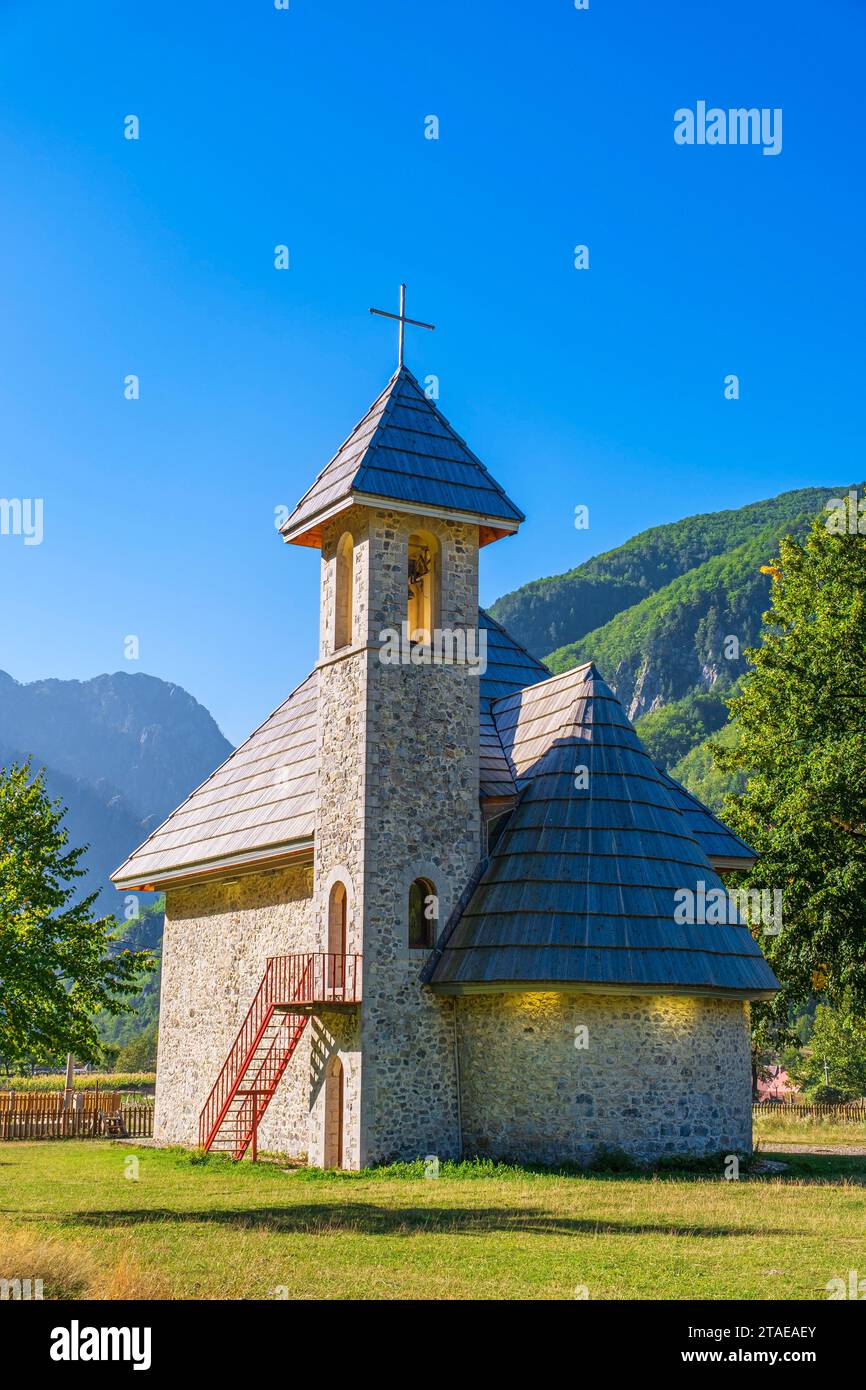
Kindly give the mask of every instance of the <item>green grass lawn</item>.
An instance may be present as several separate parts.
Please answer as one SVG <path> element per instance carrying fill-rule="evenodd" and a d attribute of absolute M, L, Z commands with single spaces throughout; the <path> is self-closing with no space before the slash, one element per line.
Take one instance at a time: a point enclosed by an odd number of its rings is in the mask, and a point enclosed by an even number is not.
<path fill-rule="evenodd" d="M 866 1158 L 790 1156 L 786 1174 L 740 1178 L 618 1175 L 554 1176 L 514 1170 L 484 1175 L 467 1168 L 432 1180 L 382 1173 L 329 1174 L 213 1159 L 201 1163 L 182 1153 L 106 1142 L 50 1142 L 0 1144 L 0 1278 L 44 1278 L 46 1297 L 267 1298 L 573 1299 L 580 1285 L 595 1299 L 825 1299 L 827 1281 L 854 1268 L 866 1272 Z M 137 1182 L 127 1177 L 131 1158 L 137 1159 Z"/>
<path fill-rule="evenodd" d="M 785 1114 L 781 1107 L 778 1112 L 765 1112 L 754 1119 L 753 1132 L 755 1143 L 760 1140 L 762 1149 L 770 1149 L 774 1140 L 787 1143 L 810 1144 L 855 1145 L 866 1146 L 866 1124 L 841 1122 L 823 1117 L 793 1117 Z"/>

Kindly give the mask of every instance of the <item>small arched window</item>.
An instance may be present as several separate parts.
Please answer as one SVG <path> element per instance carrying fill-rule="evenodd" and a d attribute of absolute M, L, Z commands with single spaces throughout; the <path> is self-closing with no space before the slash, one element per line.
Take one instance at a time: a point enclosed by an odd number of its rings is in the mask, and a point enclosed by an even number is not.
<path fill-rule="evenodd" d="M 350 645 L 352 640 L 353 616 L 354 547 L 352 535 L 346 531 L 341 537 L 338 543 L 336 553 L 335 602 L 335 625 L 334 646 L 335 650 Z"/>
<path fill-rule="evenodd" d="M 347 937 L 347 896 L 344 884 L 338 881 L 331 888 L 328 906 L 327 982 L 329 989 L 338 992 L 343 989 L 345 974 L 345 961 Z"/>
<path fill-rule="evenodd" d="M 434 885 L 427 878 L 418 878 L 412 883 L 409 891 L 408 912 L 408 944 L 410 948 L 419 948 L 430 949 L 435 944 L 438 915 L 438 899 Z"/>
<path fill-rule="evenodd" d="M 408 545 L 407 580 L 407 619 L 410 641 L 427 644 L 432 642 L 434 629 L 439 626 L 439 608 L 441 577 L 441 558 L 438 540 L 432 533 L 421 532 L 410 535 Z"/>

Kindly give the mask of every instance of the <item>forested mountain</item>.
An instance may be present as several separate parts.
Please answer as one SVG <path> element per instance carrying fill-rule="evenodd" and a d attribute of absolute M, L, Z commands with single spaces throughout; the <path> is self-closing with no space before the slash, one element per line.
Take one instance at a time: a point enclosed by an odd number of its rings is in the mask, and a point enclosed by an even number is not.
<path fill-rule="evenodd" d="M 735 510 L 711 513 L 656 527 L 562 575 L 532 582 L 494 602 L 491 613 L 556 673 L 592 658 L 619 696 L 654 758 L 717 807 L 727 784 L 721 774 L 713 774 L 705 741 L 727 723 L 726 701 L 746 669 L 744 650 L 759 640 L 762 614 L 769 604 L 769 575 L 761 572 L 774 555 L 780 538 L 789 533 L 802 536 L 830 497 L 845 495 L 849 485 L 799 489 Z"/>
<path fill-rule="evenodd" d="M 632 720 L 701 688 L 719 693 L 733 684 L 746 669 L 742 651 L 757 640 L 762 613 L 769 605 L 769 576 L 760 571 L 772 558 L 779 537 L 791 530 L 806 531 L 813 514 L 804 513 L 792 523 L 785 522 L 761 532 L 749 540 L 690 569 L 575 642 L 551 652 L 543 659 L 556 673 L 591 658 L 612 683 Z"/>
<path fill-rule="evenodd" d="M 609 620 L 715 556 L 723 555 L 764 532 L 789 529 L 805 515 L 812 516 L 823 507 L 829 496 L 842 494 L 845 488 L 819 487 L 793 491 L 737 509 L 699 515 L 646 530 L 615 549 L 598 556 L 561 575 L 533 581 L 497 600 L 490 609 L 494 617 L 540 659 L 608 624 Z"/>

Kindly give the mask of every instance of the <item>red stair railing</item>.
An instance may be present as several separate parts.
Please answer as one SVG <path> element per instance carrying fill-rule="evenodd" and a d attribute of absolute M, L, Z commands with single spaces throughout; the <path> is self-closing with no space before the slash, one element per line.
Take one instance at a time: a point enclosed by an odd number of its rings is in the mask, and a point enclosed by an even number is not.
<path fill-rule="evenodd" d="M 307 1006 L 360 1003 L 360 955 L 309 952 L 269 958 L 262 980 L 199 1118 L 199 1143 L 206 1151 L 212 1145 L 236 1095 L 243 1095 L 240 1107 L 231 1115 L 237 1156 L 241 1157 L 281 1078 L 308 1021 L 308 1015 L 292 1012 L 291 1005 Z M 272 1038 L 252 1085 L 241 1090 L 242 1082 L 276 1010 L 285 1011 L 285 1019 Z"/>
<path fill-rule="evenodd" d="M 360 1002 L 360 968 L 362 959 L 361 955 L 321 952 L 314 952 L 269 958 L 269 967 L 273 968 L 274 1001 L 322 1005 Z"/>

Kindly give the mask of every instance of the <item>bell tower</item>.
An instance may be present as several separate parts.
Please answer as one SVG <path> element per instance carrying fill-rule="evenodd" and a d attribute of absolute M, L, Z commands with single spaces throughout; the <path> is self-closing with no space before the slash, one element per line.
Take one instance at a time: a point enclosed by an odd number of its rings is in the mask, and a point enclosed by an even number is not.
<path fill-rule="evenodd" d="M 401 362 L 385 389 L 281 528 L 287 542 L 316 547 L 322 555 L 314 889 L 323 951 L 339 938 L 363 957 L 363 1003 L 352 1015 L 323 1018 L 319 1044 L 323 1066 L 338 1055 L 344 1081 L 344 1165 L 350 1167 L 422 1156 L 455 1157 L 461 1149 L 453 999 L 437 997 L 419 979 L 434 943 L 482 858 L 479 795 L 479 680 L 485 652 L 478 612 L 478 556 L 481 545 L 515 531 L 523 517 Z M 319 1118 L 314 1074 L 311 1161 L 318 1162 Z"/>

